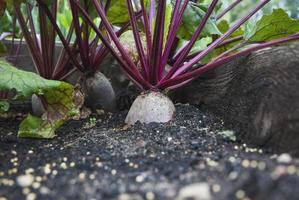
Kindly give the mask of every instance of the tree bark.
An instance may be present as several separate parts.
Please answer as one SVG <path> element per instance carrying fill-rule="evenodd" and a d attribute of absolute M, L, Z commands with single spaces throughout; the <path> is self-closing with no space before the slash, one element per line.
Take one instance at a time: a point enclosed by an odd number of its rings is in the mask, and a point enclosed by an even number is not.
<path fill-rule="evenodd" d="M 279 151 L 286 151 L 294 153 L 299 153 L 299 42 L 284 45 L 266 49 L 256 52 L 250 55 L 236 60 L 209 72 L 175 93 L 178 100 L 192 104 L 201 105 L 203 109 L 208 109 L 221 116 L 228 127 L 234 129 L 238 135 L 250 143 L 257 145 L 270 147 Z"/>

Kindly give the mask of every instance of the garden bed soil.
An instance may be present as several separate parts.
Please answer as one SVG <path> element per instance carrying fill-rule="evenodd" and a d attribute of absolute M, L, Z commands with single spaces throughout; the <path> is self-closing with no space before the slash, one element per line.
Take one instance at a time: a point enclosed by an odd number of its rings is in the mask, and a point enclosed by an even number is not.
<path fill-rule="evenodd" d="M 118 199 L 122 200 L 143 199 L 196 199 L 200 200 L 219 199 L 257 199 L 264 200 L 299 199 L 299 161 L 287 154 L 277 155 L 269 149 L 259 149 L 248 146 L 233 135 L 223 126 L 223 122 L 211 114 L 189 105 L 177 105 L 177 114 L 174 120 L 167 124 L 158 124 L 154 123 L 147 125 L 138 124 L 132 128 L 123 124 L 126 112 L 115 114 L 98 114 L 87 120 L 69 122 L 58 131 L 58 136 L 52 140 L 38 140 L 20 139 L 16 137 L 19 118 L 0 119 L 0 199 L 30 200 L 35 199 Z"/>

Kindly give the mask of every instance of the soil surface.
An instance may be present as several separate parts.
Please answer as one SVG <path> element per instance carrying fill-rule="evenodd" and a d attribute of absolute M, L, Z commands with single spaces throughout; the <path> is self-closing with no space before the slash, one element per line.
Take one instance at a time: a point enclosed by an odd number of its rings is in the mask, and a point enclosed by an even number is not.
<path fill-rule="evenodd" d="M 175 199 L 186 199 L 207 200 L 212 199 L 229 200 L 236 199 L 285 200 L 299 199 L 299 161 L 287 154 L 277 155 L 269 149 L 260 149 L 249 147 L 237 139 L 233 133 L 223 127 L 221 120 L 190 105 L 177 105 L 177 114 L 174 120 L 167 124 L 152 124 L 146 125 L 138 124 L 133 127 L 124 126 L 125 113 L 96 115 L 84 121 L 72 121 L 63 126 L 57 133 L 57 137 L 52 140 L 36 140 L 20 139 L 16 138 L 18 119 L 0 119 L 0 199 L 22 200 L 47 199 L 72 199 L 76 200 L 111 199 L 127 200 L 156 199 L 166 200 Z"/>

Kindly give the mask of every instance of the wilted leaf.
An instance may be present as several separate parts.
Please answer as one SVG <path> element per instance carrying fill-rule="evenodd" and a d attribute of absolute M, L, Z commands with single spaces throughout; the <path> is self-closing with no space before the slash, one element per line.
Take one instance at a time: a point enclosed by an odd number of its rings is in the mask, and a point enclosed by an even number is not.
<path fill-rule="evenodd" d="M 51 138 L 55 137 L 55 130 L 59 127 L 66 121 L 79 112 L 79 108 L 83 105 L 83 95 L 71 85 L 67 83 L 59 81 L 47 80 L 33 73 L 19 70 L 8 63 L 4 60 L 0 58 L 0 91 L 7 91 L 14 90 L 16 94 L 14 98 L 15 99 L 23 100 L 35 94 L 41 97 L 45 105 L 46 111 L 40 119 L 29 115 L 22 123 L 20 127 L 19 133 L 19 137 Z"/>

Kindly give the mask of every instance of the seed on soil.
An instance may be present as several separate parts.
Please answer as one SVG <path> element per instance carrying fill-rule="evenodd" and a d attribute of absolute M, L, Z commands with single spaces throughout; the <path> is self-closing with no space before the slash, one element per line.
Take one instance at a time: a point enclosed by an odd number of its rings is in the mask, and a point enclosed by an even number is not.
<path fill-rule="evenodd" d="M 65 169 L 63 170 L 67 169 L 67 164 L 64 162 L 60 164 L 60 168 Z"/>
<path fill-rule="evenodd" d="M 46 164 L 44 168 L 44 173 L 46 174 L 50 174 L 52 170 L 51 169 L 51 165 L 50 164 Z"/>
<path fill-rule="evenodd" d="M 289 166 L 287 168 L 287 173 L 291 175 L 295 174 L 297 170 L 295 166 L 293 165 Z"/>
<path fill-rule="evenodd" d="M 146 200 L 154 200 L 155 198 L 155 194 L 151 192 L 147 192 L 145 196 L 146 196 Z"/>
<path fill-rule="evenodd" d="M 36 189 L 40 188 L 41 184 L 39 182 L 35 182 L 32 184 L 32 188 Z"/>
<path fill-rule="evenodd" d="M 32 175 L 28 174 L 26 175 L 21 175 L 17 177 L 17 182 L 19 186 L 23 187 L 27 187 L 31 186 L 34 180 L 34 177 Z"/>
<path fill-rule="evenodd" d="M 96 176 L 94 174 L 90 174 L 89 177 L 90 180 L 94 180 Z"/>
<path fill-rule="evenodd" d="M 112 175 L 116 175 L 117 173 L 117 172 L 114 168 L 111 172 Z"/>
<path fill-rule="evenodd" d="M 44 187 L 41 187 L 39 191 L 40 191 L 41 194 L 45 195 L 50 193 L 50 192 L 49 188 L 42 186 Z"/>
<path fill-rule="evenodd" d="M 219 184 L 216 184 L 212 185 L 212 191 L 215 193 L 217 193 L 221 191 L 221 186 Z"/>
<path fill-rule="evenodd" d="M 246 195 L 245 191 L 241 190 L 238 190 L 235 195 L 237 199 L 243 199 L 247 196 Z"/>
<path fill-rule="evenodd" d="M 55 176 L 59 173 L 58 172 L 57 170 L 53 170 L 52 173 L 53 176 Z"/>
<path fill-rule="evenodd" d="M 9 186 L 14 186 L 15 183 L 14 180 L 8 179 L 0 179 L 0 185 Z"/>
<path fill-rule="evenodd" d="M 229 162 L 234 163 L 236 162 L 236 158 L 232 156 L 230 157 L 229 158 Z"/>
<path fill-rule="evenodd" d="M 188 199 L 201 200 L 211 200 L 212 198 L 212 196 L 210 190 L 210 186 L 206 183 L 197 183 L 193 184 L 183 187 L 179 192 L 177 200 L 184 200 Z"/>
<path fill-rule="evenodd" d="M 140 183 L 144 181 L 144 177 L 142 175 L 138 175 L 140 176 L 137 176 L 135 180 L 136 180 L 137 183 Z"/>
<path fill-rule="evenodd" d="M 247 160 L 243 160 L 242 162 L 242 166 L 245 168 L 248 168 L 250 165 L 250 161 L 246 159 Z"/>
<path fill-rule="evenodd" d="M 22 189 L 22 193 L 25 195 L 27 195 L 31 192 L 29 188 L 27 187 Z"/>
<path fill-rule="evenodd" d="M 70 165 L 70 167 L 75 167 L 75 162 L 71 162 Z"/>
<path fill-rule="evenodd" d="M 35 179 L 35 181 L 40 182 L 42 182 L 42 177 L 38 176 L 36 176 Z"/>
<path fill-rule="evenodd" d="M 86 178 L 86 174 L 82 172 L 83 173 L 78 174 L 80 175 L 78 176 L 81 181 L 82 181 Z"/>
<path fill-rule="evenodd" d="M 237 173 L 239 172 L 234 171 L 232 172 L 228 175 L 228 179 L 231 180 L 236 180 L 239 174 Z"/>
<path fill-rule="evenodd" d="M 30 174 L 34 173 L 34 169 L 32 168 L 28 168 L 30 169 L 25 170 L 25 174 Z"/>
<path fill-rule="evenodd" d="M 18 173 L 18 169 L 17 168 L 13 168 L 8 170 L 8 174 L 10 175 Z"/>
<path fill-rule="evenodd" d="M 37 196 L 35 193 L 30 193 L 26 196 L 26 200 L 35 200 Z"/>
<path fill-rule="evenodd" d="M 292 159 L 291 155 L 290 155 L 286 153 L 283 153 L 285 154 L 281 154 L 278 158 L 277 156 L 277 162 L 280 163 L 285 164 L 289 164 L 292 160 Z"/>

